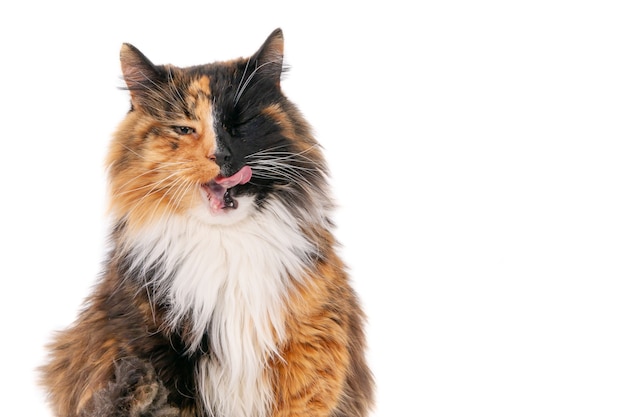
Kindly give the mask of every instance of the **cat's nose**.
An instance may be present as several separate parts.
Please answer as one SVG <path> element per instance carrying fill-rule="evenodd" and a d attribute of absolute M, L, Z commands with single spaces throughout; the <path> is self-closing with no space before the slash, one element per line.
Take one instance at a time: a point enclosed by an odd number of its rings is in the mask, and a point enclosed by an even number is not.
<path fill-rule="evenodd" d="M 215 162 L 220 166 L 222 166 L 230 162 L 232 158 L 232 155 L 227 151 L 219 151 L 209 156 L 209 159 Z"/>

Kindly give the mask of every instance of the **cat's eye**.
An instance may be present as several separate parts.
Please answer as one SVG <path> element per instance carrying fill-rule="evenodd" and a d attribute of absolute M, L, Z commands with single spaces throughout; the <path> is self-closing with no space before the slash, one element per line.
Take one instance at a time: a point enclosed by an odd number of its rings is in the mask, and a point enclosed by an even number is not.
<path fill-rule="evenodd" d="M 177 134 L 182 135 L 189 135 L 195 133 L 195 129 L 187 126 L 172 126 L 172 128 Z"/>

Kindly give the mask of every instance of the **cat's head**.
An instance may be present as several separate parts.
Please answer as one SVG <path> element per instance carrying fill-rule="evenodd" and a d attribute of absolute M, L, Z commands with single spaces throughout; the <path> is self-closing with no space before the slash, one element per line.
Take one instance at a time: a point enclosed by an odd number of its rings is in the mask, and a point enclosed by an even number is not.
<path fill-rule="evenodd" d="M 325 163 L 308 126 L 296 108 L 282 93 L 280 83 L 283 70 L 283 33 L 277 28 L 252 57 L 184 68 L 167 65 L 155 65 L 133 46 L 124 43 L 121 52 L 122 73 L 131 97 L 131 109 L 117 131 L 111 146 L 108 159 L 112 210 L 116 218 L 132 226 L 140 226 L 173 215 L 194 213 L 210 223 L 234 223 L 262 209 L 271 201 L 278 201 L 297 211 L 319 203 L 325 184 Z"/>

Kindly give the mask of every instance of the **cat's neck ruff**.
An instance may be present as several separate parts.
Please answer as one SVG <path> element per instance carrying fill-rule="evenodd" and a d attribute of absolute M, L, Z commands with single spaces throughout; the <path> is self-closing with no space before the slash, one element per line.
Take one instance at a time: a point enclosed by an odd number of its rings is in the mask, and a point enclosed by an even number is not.
<path fill-rule="evenodd" d="M 199 211 L 194 211 L 185 216 L 173 215 L 133 233 L 126 241 L 134 263 L 131 269 L 137 271 L 157 268 L 159 273 L 150 275 L 142 272 L 143 277 L 152 276 L 152 282 L 145 282 L 146 287 L 155 290 L 155 295 L 170 306 L 167 319 L 174 328 L 180 325 L 191 317 L 192 329 L 189 350 L 198 350 L 204 336 L 208 334 L 211 354 L 200 361 L 198 369 L 198 382 L 206 408 L 217 415 L 249 417 L 263 417 L 271 402 L 272 394 L 265 367 L 269 358 L 277 353 L 279 343 L 284 337 L 284 302 L 292 280 L 302 277 L 314 247 L 303 235 L 297 220 L 284 205 L 277 201 L 269 201 L 263 208 L 250 211 L 249 204 L 241 204 L 237 215 L 245 215 L 235 221 L 212 221 Z M 204 210 L 204 206 L 193 210 Z"/>

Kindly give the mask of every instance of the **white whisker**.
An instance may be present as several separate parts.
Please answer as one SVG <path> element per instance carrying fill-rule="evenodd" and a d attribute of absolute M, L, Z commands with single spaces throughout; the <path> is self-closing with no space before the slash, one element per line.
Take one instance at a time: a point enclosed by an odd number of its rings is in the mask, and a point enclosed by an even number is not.
<path fill-rule="evenodd" d="M 245 82 L 239 91 L 236 95 L 234 101 L 234 105 L 236 106 L 239 100 L 250 83 L 258 71 L 266 65 L 274 64 L 277 62 L 272 61 L 268 61 L 255 68 L 253 72 L 249 75 Z M 247 70 L 248 65 L 247 63 L 246 68 Z M 243 75 L 244 77 L 245 75 L 245 71 Z M 243 76 L 242 79 L 243 80 Z"/>

